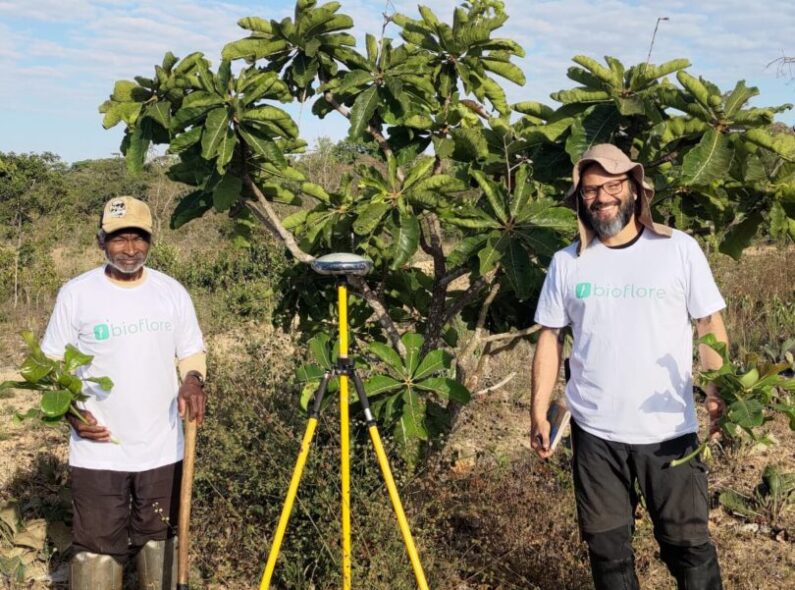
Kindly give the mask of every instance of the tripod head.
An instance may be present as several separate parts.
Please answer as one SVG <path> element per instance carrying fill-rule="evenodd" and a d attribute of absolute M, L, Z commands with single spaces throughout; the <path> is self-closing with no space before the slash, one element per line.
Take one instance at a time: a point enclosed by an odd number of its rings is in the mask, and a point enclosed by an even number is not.
<path fill-rule="evenodd" d="M 350 275 L 357 276 L 363 276 L 369 273 L 373 265 L 372 261 L 363 257 L 350 253 L 332 253 L 320 257 L 312 261 L 310 264 L 313 270 L 318 273 L 324 275 L 346 276 Z"/>

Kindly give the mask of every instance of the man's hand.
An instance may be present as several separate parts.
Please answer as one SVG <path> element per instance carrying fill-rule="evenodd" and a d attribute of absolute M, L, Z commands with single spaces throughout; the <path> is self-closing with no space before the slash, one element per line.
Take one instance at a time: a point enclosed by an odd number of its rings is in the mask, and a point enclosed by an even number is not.
<path fill-rule="evenodd" d="M 178 408 L 180 416 L 185 418 L 187 412 L 187 419 L 196 421 L 198 426 L 202 424 L 205 412 L 206 398 L 203 381 L 197 372 L 190 371 L 186 376 L 178 392 Z"/>
<path fill-rule="evenodd" d="M 112 436 L 109 430 L 105 426 L 99 425 L 92 413 L 86 410 L 79 410 L 85 421 L 81 421 L 78 417 L 71 414 L 67 414 L 67 419 L 74 430 L 79 437 L 97 442 L 112 442 Z"/>
<path fill-rule="evenodd" d="M 720 421 L 725 411 L 725 403 L 719 394 L 714 384 L 710 382 L 706 389 L 706 395 L 705 406 L 709 415 L 709 430 L 708 439 L 711 441 L 717 441 L 721 439 Z"/>
<path fill-rule="evenodd" d="M 531 446 L 541 459 L 548 459 L 552 454 L 550 447 L 549 435 L 551 428 L 550 422 L 545 419 L 531 421 Z"/>

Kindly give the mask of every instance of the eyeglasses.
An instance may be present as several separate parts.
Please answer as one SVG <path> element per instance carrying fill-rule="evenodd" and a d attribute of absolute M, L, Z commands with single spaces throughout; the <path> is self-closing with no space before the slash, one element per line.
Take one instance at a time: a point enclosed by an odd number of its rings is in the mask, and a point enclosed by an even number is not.
<path fill-rule="evenodd" d="M 580 194 L 584 200 L 591 200 L 597 197 L 600 190 L 604 189 L 606 193 L 612 196 L 616 196 L 621 192 L 624 182 L 628 180 L 628 176 L 623 178 L 609 181 L 599 185 L 583 187 L 580 190 Z"/>

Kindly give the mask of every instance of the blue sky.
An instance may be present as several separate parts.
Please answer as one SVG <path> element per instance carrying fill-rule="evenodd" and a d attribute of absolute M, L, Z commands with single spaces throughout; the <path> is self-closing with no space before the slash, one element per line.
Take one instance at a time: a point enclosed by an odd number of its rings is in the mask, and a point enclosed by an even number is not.
<path fill-rule="evenodd" d="M 0 0 L 0 151 L 29 152 L 53 151 L 69 162 L 88 158 L 107 157 L 118 151 L 122 134 L 121 127 L 103 131 L 97 106 L 109 96 L 115 80 L 152 75 L 154 65 L 169 50 L 180 56 L 200 50 L 217 65 L 223 44 L 246 35 L 235 23 L 244 15 L 279 19 L 292 13 L 293 3 L 280 0 L 242 1 L 188 0 Z M 639 0 L 506 0 L 506 10 L 511 17 L 498 35 L 514 39 L 526 49 L 528 56 L 519 62 L 528 80 L 523 88 L 504 82 L 510 101 L 539 100 L 552 104 L 548 93 L 575 85 L 564 76 L 573 55 L 584 54 L 599 58 L 610 54 L 629 64 L 645 61 L 657 17 L 667 17 L 658 30 L 652 63 L 685 56 L 692 62 L 691 73 L 704 76 L 728 91 L 740 78 L 760 89 L 756 107 L 795 101 L 795 72 L 782 73 L 768 63 L 784 55 L 795 55 L 795 3 L 790 0 L 714 0 L 651 2 Z M 384 11 L 417 16 L 417 1 L 391 0 L 342 0 L 342 11 L 354 17 L 357 37 L 363 38 L 365 32 L 380 33 Z M 313 117 L 308 106 L 300 116 L 301 133 L 310 143 L 318 137 L 343 138 L 347 126 L 334 114 L 321 121 Z M 423 1 L 448 21 L 456 2 L 448 0 Z M 790 125 L 795 124 L 795 112 L 790 111 L 779 118 Z M 398 36 L 395 28 L 387 28 L 387 35 Z M 291 111 L 298 118 L 298 108 Z"/>

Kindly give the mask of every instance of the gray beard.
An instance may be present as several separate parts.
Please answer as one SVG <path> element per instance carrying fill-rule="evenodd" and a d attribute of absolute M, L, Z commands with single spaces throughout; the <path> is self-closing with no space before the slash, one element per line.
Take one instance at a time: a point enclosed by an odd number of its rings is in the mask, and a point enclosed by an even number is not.
<path fill-rule="evenodd" d="M 106 263 L 117 271 L 123 274 L 128 275 L 132 275 L 136 273 L 141 270 L 144 266 L 146 262 L 147 257 L 144 257 L 144 259 L 132 269 L 123 268 L 115 264 L 107 254 L 107 251 L 105 256 L 106 260 Z"/>
<path fill-rule="evenodd" d="M 612 218 L 604 221 L 599 219 L 590 208 L 586 208 L 586 216 L 594 232 L 601 238 L 609 238 L 618 234 L 629 223 L 635 208 L 635 200 L 630 196 L 626 202 L 621 205 L 617 214 Z"/>

